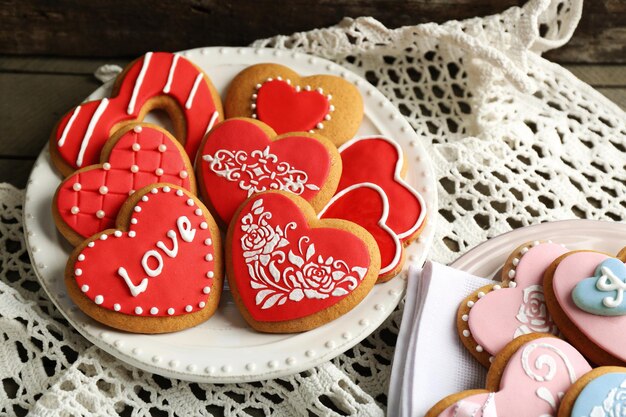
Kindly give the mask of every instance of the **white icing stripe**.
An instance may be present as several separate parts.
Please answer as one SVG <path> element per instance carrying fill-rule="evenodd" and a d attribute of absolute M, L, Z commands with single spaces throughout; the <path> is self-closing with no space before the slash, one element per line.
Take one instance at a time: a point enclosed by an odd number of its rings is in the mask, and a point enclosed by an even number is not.
<path fill-rule="evenodd" d="M 422 209 L 418 218 L 414 225 L 408 230 L 402 233 L 398 233 L 398 237 L 402 239 L 409 237 L 415 233 L 421 226 L 426 216 L 427 206 L 421 194 L 419 193 L 403 179 L 401 174 L 404 163 L 404 158 L 402 149 L 396 141 L 388 137 L 372 135 L 373 136 L 367 136 L 355 138 L 345 143 L 338 148 L 340 154 L 349 147 L 360 141 L 369 140 L 374 140 L 379 139 L 387 142 L 395 148 L 398 156 L 395 169 L 394 180 L 404 186 L 410 193 L 414 195 L 419 202 Z"/>
<path fill-rule="evenodd" d="M 87 129 L 83 138 L 79 152 L 77 157 L 76 164 L 79 168 L 82 166 L 84 154 L 88 145 L 94 130 L 100 118 L 104 112 L 108 105 L 109 100 L 105 97 L 99 104 L 90 121 Z"/>
<path fill-rule="evenodd" d="M 62 147 L 64 145 L 67 135 L 77 116 L 80 111 L 81 107 L 82 106 L 77 106 L 64 129 L 61 137 L 58 142 L 58 147 Z"/>
<path fill-rule="evenodd" d="M 209 132 L 213 127 L 216 121 L 219 116 L 219 112 L 215 111 L 212 116 L 207 126 L 207 128 L 205 132 L 205 134 Z"/>
<path fill-rule="evenodd" d="M 127 109 L 127 114 L 132 114 L 134 111 L 136 100 L 138 94 L 149 65 L 152 56 L 152 52 L 148 52 L 145 56 L 140 72 L 136 80 L 132 95 Z"/>
<path fill-rule="evenodd" d="M 165 86 L 163 90 L 164 93 L 169 93 L 170 91 L 177 62 L 180 56 L 178 54 L 174 54 L 170 69 L 168 75 L 167 81 Z"/>
<path fill-rule="evenodd" d="M 402 253 L 402 244 L 397 234 L 386 224 L 389 212 L 389 203 L 386 195 L 381 187 L 372 183 L 360 183 L 349 186 L 335 195 L 318 214 L 318 218 L 321 219 L 330 206 L 339 199 L 352 190 L 360 188 L 369 188 L 375 190 L 380 195 L 383 202 L 383 211 L 379 220 L 378 221 L 378 226 L 389 234 L 394 239 L 395 251 L 394 256 L 391 262 L 387 265 L 381 267 L 379 274 L 380 276 L 394 269 L 400 261 Z"/>
<path fill-rule="evenodd" d="M 191 109 L 193 101 L 195 95 L 199 85 L 202 80 L 203 76 L 203 74 L 198 74 L 195 80 L 185 105 L 186 110 L 187 109 Z"/>

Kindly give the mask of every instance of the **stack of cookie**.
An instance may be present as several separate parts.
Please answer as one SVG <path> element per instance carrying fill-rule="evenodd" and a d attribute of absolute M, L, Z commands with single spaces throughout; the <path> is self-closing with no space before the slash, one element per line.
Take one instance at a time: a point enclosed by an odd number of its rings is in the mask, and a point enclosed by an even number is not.
<path fill-rule="evenodd" d="M 448 396 L 432 407 L 426 416 L 472 416 L 479 417 L 544 415 L 605 417 L 626 415 L 626 353 L 622 344 L 626 327 L 626 303 L 623 292 L 626 288 L 626 248 L 616 256 L 592 251 L 570 251 L 561 245 L 537 241 L 522 245 L 513 252 L 502 269 L 502 282 L 481 288 L 468 296 L 460 305 L 457 316 L 457 328 L 463 344 L 478 361 L 488 368 L 486 388 L 466 391 Z M 592 370 L 592 364 L 600 366 Z"/>
<path fill-rule="evenodd" d="M 392 279 L 404 265 L 404 247 L 419 236 L 427 218 L 423 198 L 403 180 L 406 169 L 401 148 L 393 139 L 379 136 L 354 138 L 363 118 L 363 101 L 356 87 L 341 78 L 325 75 L 302 77 L 288 68 L 274 64 L 258 64 L 245 69 L 231 81 L 223 104 L 209 77 L 183 55 L 150 52 L 129 65 L 116 79 L 111 97 L 81 104 L 64 115 L 51 134 L 50 152 L 53 163 L 65 177 L 55 194 L 52 210 L 59 231 L 75 248 L 67 262 L 65 281 L 72 300 L 89 316 L 110 326 L 131 332 L 152 333 L 170 332 L 194 326 L 210 318 L 218 307 L 225 273 L 240 313 L 254 329 L 265 332 L 297 332 L 313 329 L 347 312 L 364 299 L 376 283 Z M 154 109 L 166 111 L 172 122 L 172 133 L 141 120 Z"/>

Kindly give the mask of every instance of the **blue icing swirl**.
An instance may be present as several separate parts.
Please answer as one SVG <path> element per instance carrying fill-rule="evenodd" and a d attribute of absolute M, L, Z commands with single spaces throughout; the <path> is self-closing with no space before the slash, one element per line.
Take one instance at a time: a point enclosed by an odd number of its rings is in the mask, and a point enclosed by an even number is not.
<path fill-rule="evenodd" d="M 626 411 L 626 373 L 609 373 L 601 375 L 590 382 L 586 385 L 575 400 L 570 416 L 573 417 L 612 417 L 623 416 Z"/>
<path fill-rule="evenodd" d="M 626 290 L 626 266 L 621 260 L 614 258 L 609 258 L 601 263 L 596 269 L 593 277 L 584 279 L 577 284 L 572 293 L 572 297 L 575 304 L 581 309 L 592 314 L 604 316 L 617 316 L 626 315 L 626 298 L 624 294 Z"/>

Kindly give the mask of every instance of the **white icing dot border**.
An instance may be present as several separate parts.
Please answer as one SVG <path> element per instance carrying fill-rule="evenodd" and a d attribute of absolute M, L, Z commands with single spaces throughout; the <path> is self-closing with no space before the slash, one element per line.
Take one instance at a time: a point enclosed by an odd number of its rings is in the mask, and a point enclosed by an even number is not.
<path fill-rule="evenodd" d="M 313 90 L 311 86 L 305 84 L 304 87 L 297 85 L 293 86 L 291 80 L 287 78 L 283 79 L 280 75 L 275 77 L 269 77 L 261 83 L 256 84 L 255 91 L 252 96 L 250 106 L 252 111 L 251 118 L 256 119 L 258 118 L 258 114 L 256 113 L 258 96 L 257 93 L 265 83 L 273 81 L 283 81 L 294 88 L 297 93 L 301 92 L 302 90 L 307 91 L 316 91 L 327 99 L 329 103 L 329 109 L 321 122 L 317 123 L 315 129 L 310 130 L 309 133 L 315 133 L 315 130 L 324 130 L 324 122 L 332 120 L 332 114 L 335 110 L 335 106 L 331 104 L 332 96 L 331 94 L 325 94 L 322 88 L 320 87 Z"/>
<path fill-rule="evenodd" d="M 376 300 L 371 304 L 362 303 L 346 315 L 316 331 L 295 335 L 277 344 L 269 343 L 255 348 L 255 362 L 243 361 L 248 356 L 238 354 L 238 350 L 203 346 L 202 352 L 194 353 L 194 349 L 176 350 L 159 343 L 160 335 L 149 335 L 149 343 L 140 342 L 143 338 L 110 329 L 91 320 L 73 305 L 68 297 L 62 298 L 57 295 L 65 291 L 58 260 L 68 255 L 57 245 L 58 238 L 42 230 L 41 218 L 28 219 L 28 213 L 42 213 L 41 205 L 49 206 L 50 192 L 60 180 L 50 164 L 49 155 L 44 150 L 35 166 L 26 194 L 25 215 L 28 246 L 40 249 L 35 253 L 31 250 L 34 268 L 50 297 L 76 329 L 88 339 L 123 361 L 150 372 L 190 381 L 213 383 L 225 383 L 251 381 L 280 377 L 309 369 L 334 357 L 353 346 L 377 328 L 393 310 L 404 293 L 406 283 L 405 279 L 394 279 L 379 285 L 368 295 L 368 300 Z M 377 106 L 384 96 L 365 81 L 334 63 L 297 52 L 270 49 L 224 48 L 198 49 L 181 53 L 212 75 L 211 68 L 228 64 L 234 71 L 243 66 L 272 61 L 288 66 L 303 76 L 318 74 L 343 75 L 346 80 L 356 85 L 363 97 L 366 117 L 379 131 L 369 132 L 398 138 L 408 159 L 412 161 L 420 154 L 427 155 L 412 128 L 392 105 Z M 431 218 L 425 227 L 420 239 L 406 248 L 407 257 L 415 262 L 422 262 L 432 241 L 437 218 Z M 436 212 L 436 184 L 432 174 L 425 180 L 419 180 L 419 172 L 413 173 L 414 168 L 431 173 L 432 168 L 427 157 L 422 157 L 410 166 L 408 176 L 427 183 L 429 191 L 424 195 L 429 211 Z M 220 328 L 214 319 L 181 333 L 194 338 L 200 331 L 204 340 L 207 331 L 223 333 L 226 329 Z M 94 100 L 104 97 L 110 85 L 98 90 L 87 99 Z M 180 364 L 175 370 L 166 365 L 172 360 L 179 360 Z M 266 365 L 270 359 L 279 364 L 271 370 Z M 104 329 L 113 336 L 104 338 L 98 336 Z M 375 310 L 375 303 L 385 306 L 384 311 Z M 324 346 L 329 340 L 335 345 L 331 350 Z M 343 336 L 346 328 L 350 328 L 350 339 Z M 408 147 L 409 141 L 415 141 L 416 147 Z M 115 339 L 125 343 L 115 347 Z M 249 370 L 245 367 L 248 363 L 253 363 Z M 212 330 L 211 323 L 218 328 Z"/>
<path fill-rule="evenodd" d="M 160 191 L 164 193 L 169 193 L 171 189 L 169 186 L 153 187 L 139 199 L 133 208 L 131 218 L 129 224 L 130 229 L 139 222 L 137 217 L 141 216 L 142 210 L 142 205 L 150 201 L 148 195 L 156 195 Z M 74 264 L 76 266 L 87 258 L 85 252 L 94 248 L 97 240 L 106 240 L 110 236 L 120 238 L 126 234 L 130 239 L 136 237 L 136 231 L 130 230 L 125 232 L 121 230 L 114 230 L 107 234 L 103 234 L 86 245 L 77 257 Z M 187 209 L 192 211 L 196 216 L 201 216 L 204 212 L 197 204 L 196 200 L 188 195 L 182 188 L 176 188 L 174 195 L 182 199 Z M 135 316 L 155 316 L 159 314 L 159 310 L 156 306 L 135 305 L 130 307 Z M 211 292 L 211 287 L 204 285 L 197 290 L 204 296 L 208 296 Z M 160 318 L 174 315 L 177 309 L 171 306 L 164 309 L 167 315 L 161 314 Z M 205 255 L 204 260 L 213 265 L 214 257 L 211 250 Z M 96 294 L 92 300 L 95 304 L 99 305 L 103 303 L 104 299 L 101 295 Z M 89 285 L 83 284 L 80 289 L 85 296 L 89 297 L 90 289 Z M 214 276 L 214 271 L 212 267 L 204 275 L 211 280 Z M 184 309 L 185 313 L 192 313 L 195 308 L 188 304 Z M 75 276 L 82 276 L 83 272 L 81 268 L 76 267 L 74 271 Z M 197 311 L 206 307 L 206 301 L 199 301 Z M 208 224 L 203 220 L 198 227 L 204 230 L 208 229 Z M 212 248 L 212 242 L 211 238 L 204 239 L 204 246 L 209 246 Z M 122 306 L 118 303 L 114 303 L 113 311 L 120 311 Z M 179 307 L 177 311 L 182 311 L 184 307 Z M 180 314 L 176 316 L 184 316 L 184 314 Z M 209 240 L 211 244 L 206 244 Z"/>

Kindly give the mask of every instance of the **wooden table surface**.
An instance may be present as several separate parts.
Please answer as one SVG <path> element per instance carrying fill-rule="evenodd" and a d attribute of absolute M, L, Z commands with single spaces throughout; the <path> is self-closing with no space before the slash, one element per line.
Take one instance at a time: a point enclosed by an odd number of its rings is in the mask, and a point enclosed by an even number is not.
<path fill-rule="evenodd" d="M 106 63 L 126 64 L 127 60 L 105 59 L 79 59 L 35 57 L 31 58 L 0 56 L 0 182 L 7 182 L 21 188 L 25 187 L 26 182 L 35 159 L 46 144 L 53 126 L 64 113 L 79 103 L 101 84 L 92 76 L 96 68 Z M 591 85 L 626 110 L 626 65 L 599 65 L 577 64 L 564 66 L 582 80 Z"/>

